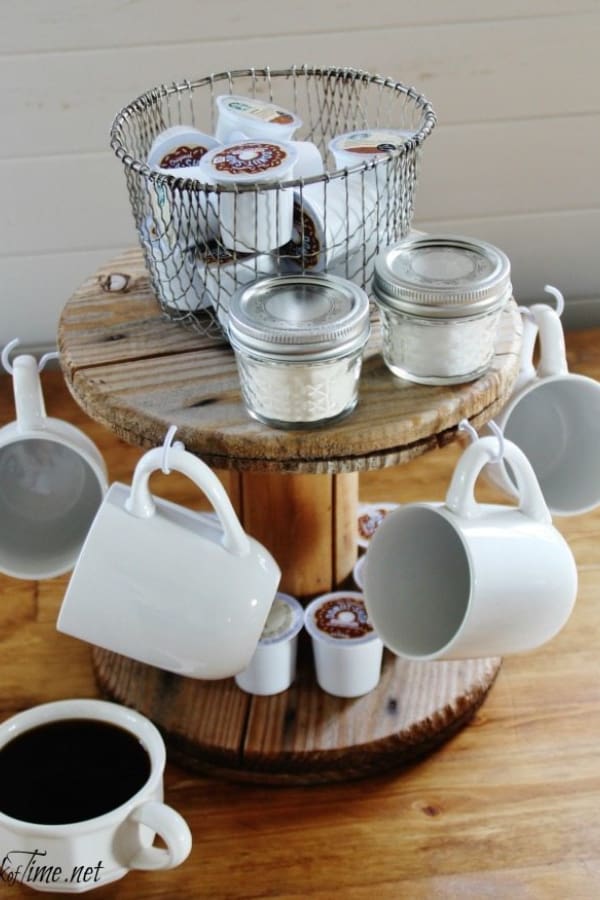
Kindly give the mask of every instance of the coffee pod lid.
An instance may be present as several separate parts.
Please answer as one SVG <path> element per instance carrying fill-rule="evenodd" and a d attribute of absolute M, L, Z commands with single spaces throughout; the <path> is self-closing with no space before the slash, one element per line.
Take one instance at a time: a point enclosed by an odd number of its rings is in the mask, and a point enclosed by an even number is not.
<path fill-rule="evenodd" d="M 304 625 L 311 638 L 340 646 L 342 644 L 352 647 L 379 639 L 375 630 L 368 617 L 363 593 L 354 591 L 338 591 L 322 595 L 314 599 L 307 607 L 304 614 Z"/>
<path fill-rule="evenodd" d="M 335 153 L 341 151 L 356 154 L 358 164 L 360 157 L 385 156 L 399 149 L 414 136 L 414 132 L 408 130 L 392 129 L 369 129 L 350 132 L 336 136 L 329 143 L 330 150 Z"/>
<path fill-rule="evenodd" d="M 293 169 L 298 157 L 298 153 L 292 144 L 268 140 L 247 140 L 220 146 L 207 153 L 200 162 L 200 170 L 207 182 L 226 184 L 290 180 L 293 176 Z"/>
<path fill-rule="evenodd" d="M 176 175 L 178 170 L 197 166 L 206 153 L 221 144 L 217 139 L 190 126 L 178 125 L 167 129 L 159 134 L 153 142 L 147 158 L 147 164 L 152 168 Z"/>
<path fill-rule="evenodd" d="M 265 356 L 281 359 L 320 359 L 336 358 L 363 347 L 368 337 L 370 328 L 368 297 L 360 287 L 345 279 L 330 274 L 300 274 L 266 278 L 242 288 L 233 295 L 230 306 L 229 336 L 234 346 Z"/>
<path fill-rule="evenodd" d="M 230 94 L 216 96 L 216 103 L 218 111 L 232 116 L 239 117 L 255 124 L 264 124 L 275 127 L 280 126 L 288 131 L 291 129 L 295 130 L 302 125 L 302 121 L 296 114 L 269 101 Z"/>
<path fill-rule="evenodd" d="M 372 291 L 381 305 L 409 314 L 440 318 L 477 315 L 503 306 L 512 294 L 510 261 L 500 249 L 484 241 L 448 234 L 433 234 L 409 237 L 379 252 L 376 259 Z"/>
<path fill-rule="evenodd" d="M 304 612 L 303 608 L 296 598 L 283 592 L 277 592 L 265 623 L 259 642 L 262 646 L 291 640 L 297 635 L 303 626 L 304 618 Z"/>

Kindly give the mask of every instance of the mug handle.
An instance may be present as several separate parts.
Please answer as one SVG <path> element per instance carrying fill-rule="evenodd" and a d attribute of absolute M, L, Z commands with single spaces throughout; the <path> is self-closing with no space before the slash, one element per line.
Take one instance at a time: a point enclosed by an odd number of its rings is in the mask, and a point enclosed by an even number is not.
<path fill-rule="evenodd" d="M 556 310 L 545 304 L 536 304 L 530 308 L 539 327 L 540 343 L 540 360 L 537 371 L 538 376 L 542 378 L 557 375 L 563 375 L 568 373 L 564 332 L 560 318 Z"/>
<path fill-rule="evenodd" d="M 131 822 L 148 827 L 160 837 L 165 844 L 164 848 L 152 846 L 141 846 L 127 863 L 128 868 L 146 870 L 154 870 L 174 868 L 185 860 L 191 851 L 192 839 L 190 830 L 186 822 L 179 813 L 167 805 L 158 801 L 148 801 L 135 808 L 127 819 Z"/>
<path fill-rule="evenodd" d="M 498 439 L 492 436 L 484 436 L 468 446 L 460 458 L 454 471 L 445 502 L 447 508 L 461 518 L 474 519 L 479 515 L 482 508 L 474 496 L 475 483 L 484 466 L 496 458 L 498 447 Z M 552 520 L 536 476 L 529 460 L 520 448 L 511 441 L 504 439 L 504 461 L 509 462 L 515 478 L 520 511 L 530 519 L 545 524 L 551 524 Z"/>
<path fill-rule="evenodd" d="M 12 364 L 13 388 L 16 412 L 16 419 L 18 430 L 22 432 L 36 431 L 44 428 L 46 417 L 45 403 L 42 391 L 37 359 L 27 353 L 16 357 Z"/>
<path fill-rule="evenodd" d="M 238 519 L 227 494 L 221 483 L 208 466 L 197 457 L 177 445 L 172 445 L 169 450 L 169 468 L 187 476 L 203 491 L 212 504 L 223 528 L 223 547 L 234 555 L 245 556 L 250 552 L 250 542 Z M 150 474 L 163 468 L 164 450 L 160 447 L 151 450 L 144 454 L 138 462 L 134 472 L 130 493 L 125 505 L 128 512 L 140 518 L 148 518 L 154 515 L 156 507 L 148 485 Z"/>

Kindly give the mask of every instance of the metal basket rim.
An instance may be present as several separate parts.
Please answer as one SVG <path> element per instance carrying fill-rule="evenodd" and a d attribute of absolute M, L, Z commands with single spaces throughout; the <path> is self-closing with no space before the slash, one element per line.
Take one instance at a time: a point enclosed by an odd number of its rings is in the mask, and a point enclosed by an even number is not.
<path fill-rule="evenodd" d="M 415 88 L 389 77 L 357 68 L 329 66 L 323 67 L 304 64 L 278 69 L 268 67 L 252 67 L 209 74 L 198 79 L 161 84 L 144 92 L 120 110 L 113 119 L 110 131 L 110 147 L 124 166 L 151 181 L 168 185 L 171 189 L 203 193 L 242 193 L 247 191 L 258 192 L 322 183 L 345 178 L 349 175 L 389 165 L 393 161 L 407 155 L 421 145 L 433 130 L 437 122 L 437 116 L 429 100 Z M 355 165 L 313 176 L 282 182 L 277 181 L 243 185 L 215 185 L 174 176 L 151 169 L 146 163 L 135 158 L 127 150 L 119 134 L 125 121 L 157 102 L 160 98 L 186 90 L 193 90 L 219 81 L 245 77 L 294 77 L 298 75 L 348 78 L 382 86 L 406 95 L 422 110 L 425 120 L 420 129 L 408 140 L 385 157 L 366 160 Z"/>

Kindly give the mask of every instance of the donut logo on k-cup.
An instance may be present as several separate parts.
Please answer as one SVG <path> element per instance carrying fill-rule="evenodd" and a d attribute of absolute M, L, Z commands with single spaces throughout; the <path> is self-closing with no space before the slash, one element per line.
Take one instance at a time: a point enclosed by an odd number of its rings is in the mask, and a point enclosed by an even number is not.
<path fill-rule="evenodd" d="M 284 148 L 275 144 L 264 142 L 247 142 L 229 146 L 214 156 L 212 162 L 214 169 L 219 172 L 223 172 L 234 175 L 245 175 L 260 174 L 279 167 L 287 158 L 287 154 Z"/>

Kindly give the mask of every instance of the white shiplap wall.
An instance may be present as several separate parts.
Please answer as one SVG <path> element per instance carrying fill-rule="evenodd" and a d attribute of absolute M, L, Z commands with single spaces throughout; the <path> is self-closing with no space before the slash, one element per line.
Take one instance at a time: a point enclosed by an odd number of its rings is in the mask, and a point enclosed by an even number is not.
<path fill-rule="evenodd" d="M 121 167 L 108 147 L 108 131 L 114 114 L 134 97 L 157 84 L 250 65 L 326 64 L 356 66 L 410 83 L 430 98 L 440 122 L 424 149 L 414 225 L 425 230 L 448 230 L 483 237 L 501 246 L 512 259 L 515 291 L 521 302 L 543 297 L 543 284 L 552 283 L 564 290 L 571 313 L 583 308 L 595 315 L 594 299 L 600 291 L 600 0 L 488 0 L 404 0 L 306 0 L 297 7 L 275 0 L 208 2 L 185 0 L 0 0 L 0 199 L 0 284 L 2 292 L 0 344 L 17 334 L 24 343 L 52 343 L 61 306 L 81 281 L 120 249 L 136 242 Z"/>

